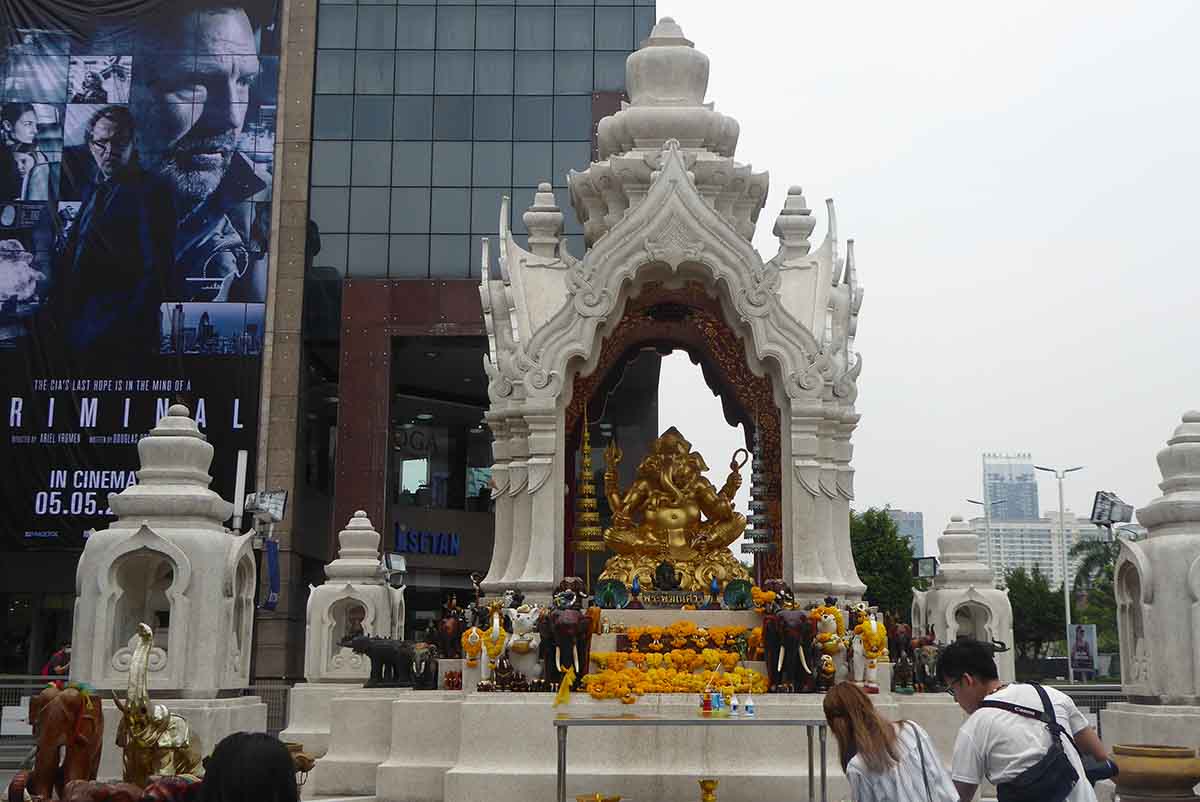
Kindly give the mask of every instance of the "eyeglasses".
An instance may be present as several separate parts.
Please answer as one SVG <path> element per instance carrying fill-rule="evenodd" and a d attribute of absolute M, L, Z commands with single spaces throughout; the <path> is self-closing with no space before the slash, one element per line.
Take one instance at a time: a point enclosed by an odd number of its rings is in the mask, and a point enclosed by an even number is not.
<path fill-rule="evenodd" d="M 122 149 L 128 145 L 130 140 L 127 138 L 112 138 L 114 139 L 102 140 L 92 139 L 88 142 L 93 149 L 102 154 L 110 152 L 114 152 Z"/>
<path fill-rule="evenodd" d="M 961 683 L 965 675 L 960 675 L 960 676 L 948 681 L 946 691 L 951 697 L 956 698 L 957 688 L 955 687 L 956 683 Z"/>

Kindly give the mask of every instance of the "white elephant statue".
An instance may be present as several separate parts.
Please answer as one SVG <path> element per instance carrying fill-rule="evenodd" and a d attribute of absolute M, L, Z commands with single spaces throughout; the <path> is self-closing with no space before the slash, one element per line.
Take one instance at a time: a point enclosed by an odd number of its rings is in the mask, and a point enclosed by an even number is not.
<path fill-rule="evenodd" d="M 518 607 L 505 609 L 505 613 L 512 625 L 512 632 L 507 645 L 509 659 L 515 671 L 524 675 L 527 680 L 542 679 L 542 673 L 539 663 L 539 654 L 541 642 L 538 626 L 544 610 L 540 605 L 531 605 L 523 604 Z"/>

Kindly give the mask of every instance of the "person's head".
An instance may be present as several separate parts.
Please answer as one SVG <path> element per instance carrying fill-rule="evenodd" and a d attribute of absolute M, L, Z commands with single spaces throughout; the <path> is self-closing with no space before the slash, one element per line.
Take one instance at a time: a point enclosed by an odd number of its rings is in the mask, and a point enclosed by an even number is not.
<path fill-rule="evenodd" d="M 892 723 L 879 716 L 870 699 L 860 688 L 848 682 L 842 682 L 829 689 L 823 701 L 824 714 L 837 742 L 841 764 L 844 770 L 854 755 L 860 755 L 868 770 L 875 772 L 884 772 L 895 764 L 899 757 L 895 747 L 896 733 Z"/>
<path fill-rule="evenodd" d="M 228 736 L 219 742 L 206 762 L 200 802 L 298 802 L 299 796 L 293 759 L 282 742 L 269 734 L 240 732 Z"/>
<path fill-rule="evenodd" d="M 961 639 L 947 646 L 938 663 L 938 676 L 963 710 L 969 714 L 975 712 L 986 695 L 1000 683 L 992 645 L 977 640 Z"/>
<path fill-rule="evenodd" d="M 85 141 L 91 154 L 104 178 L 111 178 L 130 164 L 133 151 L 133 119 L 128 109 L 120 106 L 105 106 L 92 114 L 85 131 Z"/>
<path fill-rule="evenodd" d="M 1076 631 L 1076 641 L 1082 642 L 1086 640 L 1086 635 L 1085 630 L 1083 626 L 1077 626 Z"/>
<path fill-rule="evenodd" d="M 157 16 L 147 27 L 146 36 L 155 38 L 156 46 L 135 66 L 130 99 L 133 116 L 138 122 L 133 139 L 144 167 L 169 182 L 183 211 L 189 211 L 214 193 L 232 162 L 248 108 L 250 90 L 260 70 L 254 24 L 244 2 L 237 0 L 204 0 L 180 14 L 174 4 L 165 4 L 166 15 Z"/>
<path fill-rule="evenodd" d="M 32 144 L 35 140 L 38 132 L 37 115 L 34 105 L 27 103 L 6 103 L 0 110 L 0 125 L 5 135 L 10 141 L 21 144 Z"/>
<path fill-rule="evenodd" d="M 95 92 L 103 89 L 103 83 L 99 74 L 94 72 L 88 72 L 84 77 L 82 83 L 82 88 L 86 91 Z"/>

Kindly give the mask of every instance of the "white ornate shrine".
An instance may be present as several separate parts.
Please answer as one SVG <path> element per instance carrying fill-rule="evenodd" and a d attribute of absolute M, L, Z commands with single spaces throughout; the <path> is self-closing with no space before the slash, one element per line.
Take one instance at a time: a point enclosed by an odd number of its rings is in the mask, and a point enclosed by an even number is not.
<path fill-rule="evenodd" d="M 233 506 L 209 488 L 213 450 L 184 406 L 174 405 L 137 447 L 141 464 L 136 483 L 109 498 L 117 519 L 106 529 L 94 532 L 87 541 L 77 569 L 71 678 L 105 691 L 127 689 L 131 654 L 137 625 L 145 621 L 155 632 L 149 667 L 149 686 L 153 701 L 168 700 L 172 712 L 184 714 L 206 751 L 232 731 L 266 729 L 266 706 L 258 698 L 235 695 L 247 688 L 257 574 L 250 536 L 233 533 L 222 524 L 232 516 Z M 120 750 L 111 744 L 112 733 L 107 733 L 99 777 L 120 776 Z M 104 711 L 113 723 L 121 717 L 109 699 Z"/>
<path fill-rule="evenodd" d="M 774 229 L 781 243 L 778 254 L 765 262 L 750 242 L 768 190 L 768 176 L 734 160 L 739 125 L 704 102 L 710 63 L 671 19 L 664 18 L 626 65 L 629 104 L 599 123 L 599 162 L 569 176 L 570 195 L 590 248 L 582 258 L 567 251 L 562 234 L 562 214 L 545 184 L 524 217 L 529 233 L 529 250 L 518 246 L 501 213 L 500 279 L 482 281 L 480 291 L 490 341 L 488 422 L 494 434 L 496 523 L 495 551 L 484 589 L 518 588 L 531 597 L 547 595 L 563 577 L 568 443 L 566 416 L 575 378 L 596 371 L 604 342 L 638 296 L 691 285 L 716 300 L 725 323 L 739 340 L 753 375 L 770 377 L 772 414 L 780 414 L 781 576 L 801 598 L 859 598 L 863 590 L 850 552 L 848 511 L 853 492 L 850 439 L 859 418 L 854 407 L 861 360 L 852 347 L 862 293 L 857 284 L 852 249 L 840 256 L 831 201 L 826 239 L 815 250 L 809 239 L 816 222 L 799 187 L 792 187 Z"/>
<path fill-rule="evenodd" d="M 285 740 L 303 743 L 309 754 L 320 757 L 327 749 L 331 701 L 337 694 L 360 687 L 370 674 L 370 659 L 340 644 L 345 638 L 360 634 L 404 639 L 404 589 L 391 587 L 387 581 L 379 550 L 381 538 L 364 511 L 357 511 L 339 535 L 339 557 L 325 567 L 326 583 L 310 588 L 306 612 L 305 681 L 290 690 L 288 728 L 280 735 Z"/>
<path fill-rule="evenodd" d="M 570 468 L 582 413 L 578 388 L 602 371 L 631 316 L 641 325 L 658 325 L 645 310 L 660 299 L 693 301 L 705 311 L 674 329 L 706 325 L 725 348 L 715 366 L 740 388 L 751 382 L 766 390 L 754 398 L 770 456 L 764 470 L 778 546 L 770 576 L 781 576 L 805 602 L 833 595 L 852 602 L 864 592 L 849 548 L 849 504 L 853 494 L 850 439 L 859 418 L 854 407 L 861 361 L 852 346 L 860 301 L 852 251 L 840 252 L 831 202 L 826 237 L 815 249 L 809 239 L 817 223 L 799 187 L 790 189 L 774 230 L 781 243 L 777 255 L 765 261 L 750 243 L 767 193 L 768 176 L 734 160 L 739 126 L 705 102 L 709 63 L 671 19 L 663 19 L 626 65 L 630 102 L 599 125 L 599 161 L 569 177 L 572 201 L 590 247 L 585 255 L 572 255 L 564 246 L 562 215 L 547 184 L 524 214 L 529 247 L 521 247 L 507 227 L 508 209 L 501 212 L 500 278 L 482 280 L 480 294 L 490 342 L 488 422 L 494 434 L 495 549 L 484 588 L 492 599 L 511 587 L 542 603 L 564 577 Z M 374 796 L 380 802 L 550 799 L 555 787 L 554 694 L 372 689 L 349 689 L 330 704 L 328 750 L 309 777 L 306 794 Z M 798 730 L 773 730 L 770 737 L 747 737 L 742 729 L 685 728 L 639 731 L 572 730 L 568 795 L 600 791 L 641 799 L 694 798 L 700 776 L 721 776 L 720 798 L 736 801 L 794 797 L 809 775 Z M 947 694 L 894 697 L 885 686 L 875 702 L 886 715 L 921 721 L 947 756 L 962 714 Z M 686 694 L 648 694 L 631 707 L 576 691 L 565 711 L 573 715 L 630 713 L 695 716 L 696 698 Z M 822 718 L 820 694 L 770 694 L 756 699 L 764 715 Z M 681 617 L 680 610 L 605 610 L 624 625 L 667 624 Z M 757 624 L 753 612 L 699 611 L 685 614 L 700 625 Z M 830 798 L 844 797 L 846 785 L 831 745 L 828 756 Z M 616 634 L 593 635 L 593 649 L 616 649 Z"/>
<path fill-rule="evenodd" d="M 1101 714 L 1105 738 L 1108 743 L 1147 743 L 1200 748 L 1200 411 L 1189 411 L 1157 457 L 1163 480 L 1159 486 L 1164 494 L 1137 511 L 1138 521 L 1148 530 L 1145 539 L 1136 542 L 1122 539 L 1115 575 L 1123 691 L 1132 701 L 1109 705 Z"/>
<path fill-rule="evenodd" d="M 912 611 L 913 633 L 922 634 L 932 627 L 938 643 L 951 643 L 963 637 L 989 642 L 1000 641 L 1008 650 L 995 655 L 1000 679 L 1007 682 L 1015 681 L 1013 614 L 1007 592 L 994 588 L 991 570 L 978 559 L 978 537 L 961 516 L 953 516 L 938 541 L 940 557 L 938 572 L 929 591 L 914 591 Z"/>

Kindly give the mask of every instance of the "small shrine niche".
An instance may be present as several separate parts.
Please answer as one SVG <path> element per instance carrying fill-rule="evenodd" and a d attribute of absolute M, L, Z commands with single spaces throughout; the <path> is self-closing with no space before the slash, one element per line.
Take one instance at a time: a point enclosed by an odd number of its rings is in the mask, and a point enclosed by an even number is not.
<path fill-rule="evenodd" d="M 341 644 L 346 640 L 361 635 L 381 634 L 372 632 L 366 607 L 361 599 L 353 597 L 345 597 L 333 603 L 329 609 L 324 628 L 324 636 L 328 644 L 328 652 L 329 658 L 327 668 L 332 670 L 346 665 L 346 661 L 351 659 L 351 650 Z"/>
<path fill-rule="evenodd" d="M 985 605 L 974 601 L 969 601 L 955 608 L 956 639 L 968 638 L 981 641 L 989 642 L 993 639 L 990 630 L 991 614 L 989 608 Z"/>
<path fill-rule="evenodd" d="M 1200 706 L 1200 507 L 1195 501 L 1200 495 L 1200 411 L 1188 411 L 1156 457 L 1162 478 L 1159 486 L 1163 494 L 1136 511 L 1138 521 L 1146 530 L 1146 537 L 1136 540 L 1121 538 L 1115 573 L 1123 691 L 1128 695 L 1155 705 Z"/>
<path fill-rule="evenodd" d="M 1142 584 L 1136 565 L 1127 561 L 1121 567 L 1117 577 L 1116 590 L 1119 630 L 1127 635 L 1126 640 L 1133 648 L 1122 648 L 1120 652 L 1122 676 L 1131 685 L 1139 685 L 1148 681 L 1148 670 L 1144 638 L 1144 627 L 1141 604 Z"/>
<path fill-rule="evenodd" d="M 252 623 L 254 612 L 254 595 L 257 576 L 253 559 L 247 555 L 239 563 L 236 571 L 233 595 L 232 626 L 234 642 L 230 657 L 230 670 L 235 673 L 243 672 L 248 674 L 249 666 L 249 650 L 251 646 Z"/>
<path fill-rule="evenodd" d="M 311 588 L 306 613 L 306 638 L 305 677 L 308 682 L 352 682 L 366 679 L 370 669 L 369 660 L 342 645 L 347 638 L 362 635 L 378 636 L 402 639 L 404 634 L 404 589 L 389 586 L 379 556 L 380 537 L 364 511 L 357 511 L 339 535 L 339 557 L 325 567 L 328 582 Z"/>
<path fill-rule="evenodd" d="M 121 557 L 113 566 L 114 583 L 117 589 L 116 610 L 111 636 L 111 653 L 115 654 L 127 646 L 129 641 L 135 634 L 139 623 L 146 622 L 154 628 L 154 646 L 165 651 L 168 647 L 174 581 L 176 569 L 174 561 L 165 554 L 147 549 L 141 549 Z"/>
<path fill-rule="evenodd" d="M 144 622 L 153 629 L 148 678 L 151 690 L 173 691 L 192 698 L 211 698 L 248 687 L 253 620 L 253 597 L 257 580 L 251 536 L 229 531 L 223 524 L 232 516 L 232 506 L 209 487 L 213 449 L 184 406 L 175 404 L 138 446 L 140 465 L 137 483 L 108 498 L 117 520 L 88 538 L 77 572 L 77 594 L 73 633 L 72 678 L 100 689 L 126 688 L 138 625 Z"/>

